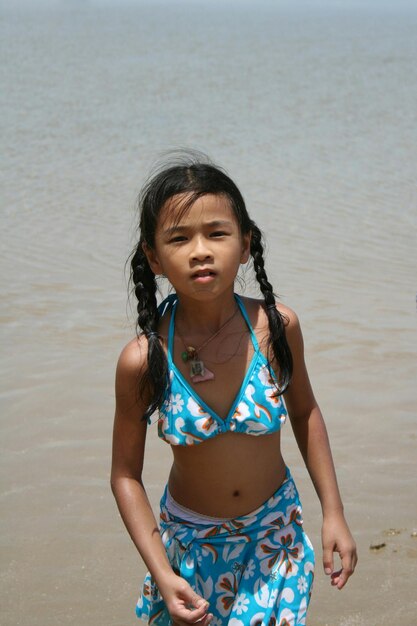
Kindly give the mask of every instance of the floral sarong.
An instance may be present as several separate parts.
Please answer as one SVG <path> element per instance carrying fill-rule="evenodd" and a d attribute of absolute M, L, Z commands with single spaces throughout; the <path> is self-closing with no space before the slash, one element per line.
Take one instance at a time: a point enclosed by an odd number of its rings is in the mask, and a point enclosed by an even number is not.
<path fill-rule="evenodd" d="M 310 541 L 302 527 L 302 509 L 295 484 L 288 469 L 286 478 L 277 491 L 261 507 L 246 515 L 216 523 L 203 520 L 201 524 L 191 523 L 169 513 L 165 505 L 167 489 L 161 500 L 160 530 L 163 543 L 174 571 L 186 580 L 197 593 L 209 602 L 209 612 L 215 615 L 210 626 L 305 626 L 314 573 L 314 552 Z M 139 618 L 156 626 L 169 626 L 172 622 L 156 584 L 148 572 L 145 578 L 141 595 L 136 606 L 136 613 Z"/>

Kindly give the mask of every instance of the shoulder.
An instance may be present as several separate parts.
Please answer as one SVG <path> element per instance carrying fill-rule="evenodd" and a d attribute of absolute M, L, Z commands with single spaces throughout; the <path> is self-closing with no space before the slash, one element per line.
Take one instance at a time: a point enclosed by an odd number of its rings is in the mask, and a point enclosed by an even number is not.
<path fill-rule="evenodd" d="M 268 332 L 268 318 L 264 300 L 240 296 L 253 326 L 257 330 L 261 332 L 264 330 Z M 295 311 L 288 306 L 280 302 L 276 302 L 276 308 L 278 312 L 282 317 L 287 335 L 295 335 L 300 333 L 300 324 L 299 319 Z"/>
<path fill-rule="evenodd" d="M 142 334 L 134 338 L 125 345 L 120 354 L 118 361 L 118 368 L 124 371 L 134 371 L 138 372 L 146 363 L 148 350 L 148 343 L 145 335 Z"/>
<path fill-rule="evenodd" d="M 138 379 L 146 372 L 147 366 L 148 343 L 145 335 L 141 335 L 133 339 L 127 344 L 123 348 L 118 359 L 116 370 L 116 393 L 128 393 L 132 386 L 136 386 Z"/>
<path fill-rule="evenodd" d="M 301 331 L 300 322 L 298 316 L 294 310 L 288 306 L 278 302 L 276 307 L 282 318 L 284 322 L 285 329 L 287 336 L 293 336 L 298 335 Z"/>

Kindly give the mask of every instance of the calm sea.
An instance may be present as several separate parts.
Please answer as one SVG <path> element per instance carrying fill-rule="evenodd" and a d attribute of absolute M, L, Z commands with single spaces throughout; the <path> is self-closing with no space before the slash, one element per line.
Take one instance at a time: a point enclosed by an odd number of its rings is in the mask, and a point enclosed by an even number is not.
<path fill-rule="evenodd" d="M 1 47 L 1 219 L 2 421 L 3 517 L 5 625 L 54 626 L 71 623 L 116 626 L 133 622 L 130 604 L 138 582 L 130 575 L 138 561 L 124 562 L 132 555 L 108 495 L 107 481 L 111 428 L 113 369 L 118 352 L 133 331 L 123 266 L 135 237 L 135 198 L 152 163 L 163 151 L 180 147 L 197 147 L 227 169 L 240 187 L 252 215 L 267 235 L 267 270 L 278 294 L 300 314 L 313 381 L 333 432 L 342 483 L 359 520 L 361 511 L 350 488 L 352 467 L 377 481 L 362 486 L 370 495 L 382 480 L 385 488 L 400 494 L 397 506 L 412 518 L 399 485 L 415 489 L 415 445 L 417 337 L 417 63 L 417 11 L 404 5 L 347 2 L 314 3 L 214 1 L 176 2 L 60 1 L 48 3 L 0 2 Z M 358 584 L 356 621 L 342 621 L 336 600 L 327 600 L 332 626 L 391 625 L 389 609 L 372 622 Z M 153 460 L 150 487 L 153 502 L 160 491 L 166 469 Z M 115 567 L 110 544 L 123 554 Z M 250 272 L 246 274 L 247 292 L 255 292 Z M 115 589 L 113 565 L 123 590 Z M 366 524 L 358 530 L 368 540 Z M 369 515 L 378 516 L 379 501 Z M 101 537 L 90 540 L 99 527 Z"/>

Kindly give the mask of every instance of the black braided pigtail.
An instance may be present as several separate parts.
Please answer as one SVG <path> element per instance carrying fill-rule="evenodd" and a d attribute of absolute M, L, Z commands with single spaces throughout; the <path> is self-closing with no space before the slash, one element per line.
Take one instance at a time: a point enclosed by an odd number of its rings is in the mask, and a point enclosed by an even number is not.
<path fill-rule="evenodd" d="M 253 221 L 251 224 L 251 231 L 252 235 L 250 248 L 257 280 L 264 298 L 269 325 L 270 333 L 268 345 L 268 354 L 272 353 L 279 367 L 278 394 L 284 393 L 290 382 L 292 374 L 293 366 L 292 354 L 285 335 L 285 326 L 283 317 L 276 308 L 275 295 L 271 284 L 269 283 L 264 266 L 264 251 L 261 232 Z"/>
<path fill-rule="evenodd" d="M 140 388 L 150 393 L 150 402 L 145 417 L 149 417 L 151 413 L 161 406 L 169 385 L 169 376 L 167 360 L 158 332 L 159 315 L 157 307 L 156 296 L 157 287 L 155 278 L 142 247 L 145 243 L 149 250 L 155 250 L 157 228 L 162 210 L 163 218 L 179 222 L 197 199 L 210 194 L 228 198 L 242 235 L 252 233 L 251 250 L 257 279 L 264 297 L 269 323 L 268 359 L 271 364 L 275 360 L 280 371 L 277 386 L 277 394 L 283 393 L 288 386 L 292 375 L 292 358 L 285 334 L 285 318 L 275 309 L 275 296 L 265 273 L 261 233 L 255 223 L 250 220 L 242 194 L 225 171 L 211 163 L 209 159 L 200 153 L 180 151 L 173 162 L 157 168 L 145 184 L 140 194 L 138 204 L 140 216 L 139 225 L 140 239 L 131 259 L 131 277 L 138 302 L 138 326 L 148 338 L 148 367 L 140 382 Z"/>
<path fill-rule="evenodd" d="M 146 336 L 148 343 L 148 368 L 141 381 L 141 388 L 150 388 L 150 403 L 144 416 L 146 420 L 156 409 L 161 406 L 168 383 L 168 367 L 165 353 L 158 335 L 158 326 L 159 316 L 156 297 L 157 286 L 155 276 L 150 267 L 142 246 L 142 239 L 138 245 L 131 259 L 131 276 L 137 301 L 137 311 L 138 315 L 137 324 Z"/>

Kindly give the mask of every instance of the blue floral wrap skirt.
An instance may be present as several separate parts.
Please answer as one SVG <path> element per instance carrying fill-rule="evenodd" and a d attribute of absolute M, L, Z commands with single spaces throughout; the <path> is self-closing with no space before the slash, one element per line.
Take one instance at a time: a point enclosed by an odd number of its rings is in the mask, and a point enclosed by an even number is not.
<path fill-rule="evenodd" d="M 209 612 L 214 615 L 210 626 L 305 626 L 314 573 L 314 552 L 310 541 L 303 529 L 302 508 L 294 481 L 288 469 L 286 478 L 276 492 L 261 506 L 249 514 L 216 523 L 211 522 L 196 524 L 171 514 L 166 507 L 167 488 L 161 500 L 160 529 L 162 540 L 174 571 L 186 580 L 197 593 L 209 602 Z M 172 621 L 163 600 L 149 572 L 145 578 L 141 594 L 136 607 L 137 617 L 155 626 L 170 626 Z"/>

